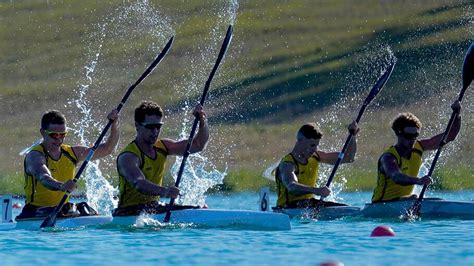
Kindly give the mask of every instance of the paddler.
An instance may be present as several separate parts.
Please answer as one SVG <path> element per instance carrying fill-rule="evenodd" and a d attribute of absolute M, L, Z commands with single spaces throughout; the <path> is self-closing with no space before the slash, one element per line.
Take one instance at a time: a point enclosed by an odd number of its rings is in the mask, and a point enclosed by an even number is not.
<path fill-rule="evenodd" d="M 113 211 L 113 216 L 125 216 L 138 215 L 143 212 L 152 214 L 166 212 L 167 208 L 165 204 L 160 202 L 160 197 L 177 199 L 180 190 L 174 186 L 165 187 L 162 184 L 165 173 L 167 158 L 171 155 L 176 155 L 181 156 L 185 153 L 188 140 L 174 140 L 166 138 L 160 138 L 160 133 L 164 122 L 164 114 L 162 109 L 157 103 L 150 101 L 143 101 L 135 110 L 134 118 L 135 122 L 136 135 L 135 139 L 124 148 L 117 158 L 117 168 L 119 176 L 119 199 L 118 208 Z M 209 136 L 208 126 L 206 116 L 202 106 L 199 103 L 194 109 L 193 114 L 199 118 L 199 128 L 198 132 L 193 140 L 190 150 L 191 153 L 196 153 L 203 150 L 208 142 Z M 194 208 L 199 208 L 199 206 L 185 206 L 173 205 L 173 209 Z"/>
<path fill-rule="evenodd" d="M 27 218 L 44 217 L 53 211 L 54 207 L 58 205 L 66 192 L 71 192 L 76 189 L 76 185 L 73 180 L 76 168 L 87 156 L 91 148 L 79 145 L 72 146 L 64 143 L 67 133 L 68 135 L 66 119 L 64 115 L 58 111 L 54 110 L 46 112 L 42 117 L 40 132 L 43 138 L 42 142 L 31 149 L 26 156 L 24 161 L 25 191 L 26 203 L 20 215 L 15 218 L 18 220 Z M 98 159 L 106 156 L 112 153 L 116 148 L 119 138 L 119 118 L 117 110 L 113 110 L 108 114 L 107 118 L 112 121 L 111 132 L 106 141 L 99 145 L 92 159 Z M 67 202 L 63 207 L 58 216 L 96 215 L 98 213 L 84 202 L 75 205 Z"/>
<path fill-rule="evenodd" d="M 306 123 L 298 131 L 296 137 L 296 142 L 291 152 L 282 158 L 276 170 L 275 174 L 277 197 L 277 208 L 308 208 L 315 207 L 319 204 L 324 207 L 329 206 L 342 206 L 346 204 L 325 201 L 321 204 L 315 197 L 315 195 L 326 197 L 331 193 L 329 187 L 316 187 L 318 176 L 319 163 L 334 165 L 340 152 L 328 152 L 317 150 L 323 135 L 319 128 L 313 123 Z M 349 163 L 354 161 L 357 148 L 356 136 L 359 130 L 357 124 L 354 120 L 347 128 L 354 136 L 341 163 Z"/>
<path fill-rule="evenodd" d="M 372 202 L 377 202 L 398 200 L 406 198 L 417 198 L 417 194 L 413 194 L 414 185 L 429 185 L 432 181 L 431 177 L 427 175 L 418 178 L 419 170 L 422 163 L 422 156 L 425 151 L 438 149 L 440 143 L 442 139 L 443 133 L 427 138 L 418 139 L 422 125 L 421 121 L 412 113 L 406 112 L 398 115 L 393 121 L 391 126 L 397 138 L 397 142 L 386 149 L 379 159 L 378 164 L 378 176 L 377 185 L 373 193 Z M 457 99 L 451 106 L 452 110 L 457 113 L 452 127 L 447 137 L 447 142 L 454 140 L 460 131 L 461 123 L 461 115 L 460 117 L 461 105 Z"/>

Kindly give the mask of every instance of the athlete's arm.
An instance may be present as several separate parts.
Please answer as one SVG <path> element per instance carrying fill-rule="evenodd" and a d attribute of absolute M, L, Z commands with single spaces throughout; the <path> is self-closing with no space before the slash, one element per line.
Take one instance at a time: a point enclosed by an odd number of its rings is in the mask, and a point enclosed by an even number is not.
<path fill-rule="evenodd" d="M 454 140 L 457 136 L 460 130 L 461 126 L 461 117 L 460 113 L 461 109 L 461 105 L 459 101 L 457 99 L 451 106 L 452 110 L 457 114 L 454 121 L 452 126 L 449 132 L 446 140 L 446 144 Z M 430 138 L 424 139 L 419 140 L 424 150 L 437 150 L 442 139 L 444 132 Z"/>
<path fill-rule="evenodd" d="M 190 148 L 190 153 L 194 153 L 202 151 L 205 147 L 208 141 L 209 137 L 209 132 L 206 115 L 202 107 L 199 103 L 194 110 L 194 115 L 199 117 L 199 128 L 198 132 L 194 138 Z M 169 155 L 183 155 L 186 149 L 188 141 L 187 139 L 178 141 L 173 140 L 169 139 L 162 139 L 162 140 L 168 151 Z"/>
<path fill-rule="evenodd" d="M 428 175 L 421 178 L 411 176 L 404 174 L 401 172 L 396 159 L 393 155 L 389 154 L 384 154 L 381 159 L 381 167 L 384 173 L 390 178 L 397 184 L 404 186 L 409 185 L 422 185 L 431 183 L 431 179 Z"/>
<path fill-rule="evenodd" d="M 72 192 L 76 187 L 75 183 L 71 180 L 63 183 L 59 181 L 52 177 L 51 173 L 46 165 L 46 161 L 45 157 L 41 153 L 34 151 L 27 154 L 26 161 L 26 172 L 36 178 L 42 185 L 51 190 L 56 191 L 67 191 Z"/>
<path fill-rule="evenodd" d="M 318 188 L 309 186 L 299 183 L 296 175 L 295 174 L 295 168 L 294 164 L 287 162 L 282 162 L 279 166 L 279 170 L 283 183 L 286 187 L 290 193 L 294 194 L 298 194 L 298 195 L 311 193 L 325 197 L 329 195 L 331 191 L 328 187 L 324 187 Z"/>
<path fill-rule="evenodd" d="M 92 160 L 99 159 L 104 157 L 112 153 L 116 148 L 118 143 L 119 137 L 119 118 L 118 111 L 115 109 L 108 114 L 107 118 L 113 122 L 111 126 L 111 130 L 107 140 L 99 145 L 92 158 Z M 79 161 L 84 161 L 86 157 L 89 153 L 92 147 L 78 146 L 74 146 L 73 149 Z"/>
<path fill-rule="evenodd" d="M 119 156 L 117 161 L 118 167 L 118 171 L 120 175 L 125 177 L 128 182 L 141 193 L 147 195 L 151 195 L 172 198 L 176 198 L 179 194 L 179 189 L 173 186 L 169 187 L 165 187 L 159 186 L 147 180 L 140 169 L 140 162 L 139 158 L 135 155 L 131 153 L 124 153 Z"/>

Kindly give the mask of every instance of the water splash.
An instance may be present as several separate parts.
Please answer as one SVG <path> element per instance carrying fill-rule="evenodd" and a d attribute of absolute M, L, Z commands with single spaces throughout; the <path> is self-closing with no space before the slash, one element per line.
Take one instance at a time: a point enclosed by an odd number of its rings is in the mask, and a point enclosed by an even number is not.
<path fill-rule="evenodd" d="M 209 73 L 213 66 L 222 41 L 225 33 L 222 29 L 230 24 L 234 24 L 236 19 L 238 7 L 238 1 L 234 0 L 214 6 L 218 18 L 215 24 L 210 30 L 209 37 L 204 39 L 206 43 L 198 45 L 201 52 L 198 56 L 200 60 L 191 59 L 190 65 L 192 75 L 185 77 L 183 85 L 177 88 L 177 92 L 183 94 L 187 100 L 193 95 L 200 93 Z M 189 155 L 180 185 L 181 195 L 179 199 L 177 200 L 178 204 L 196 204 L 201 205 L 205 203 L 205 192 L 210 188 L 222 183 L 227 173 L 227 165 L 223 170 L 219 170 L 204 153 Z M 190 130 L 191 122 L 189 114 L 184 112 L 182 127 L 179 138 L 182 139 L 187 139 Z M 171 168 L 171 173 L 175 181 L 181 164 L 181 157 L 178 158 Z M 181 110 L 186 111 L 194 107 L 194 103 L 185 101 Z M 220 68 L 218 72 L 226 71 Z M 218 78 L 219 72 L 215 77 Z"/>
<path fill-rule="evenodd" d="M 114 84 L 107 77 L 106 70 L 110 64 L 108 55 L 113 51 L 115 43 L 126 43 L 133 46 L 125 40 L 132 40 L 146 36 L 153 40 L 146 48 L 140 47 L 147 54 L 155 55 L 161 48 L 163 41 L 174 33 L 167 18 L 162 15 L 146 1 L 138 1 L 126 6 L 119 7 L 107 17 L 103 21 L 91 35 L 87 44 L 88 48 L 88 64 L 84 67 L 85 73 L 76 90 L 77 98 L 69 100 L 70 109 L 77 108 L 81 118 L 73 124 L 72 132 L 79 137 L 81 145 L 90 145 L 94 142 L 99 134 L 98 130 L 104 127 L 105 114 L 109 111 L 99 110 L 102 105 L 100 101 L 101 97 L 107 90 L 107 84 Z M 110 214 L 113 208 L 117 207 L 117 201 L 115 197 L 118 191 L 107 180 L 99 168 L 99 161 L 89 162 L 84 178 L 86 183 L 86 195 L 90 205 L 96 209 L 102 214 Z M 124 47 L 121 55 L 126 59 L 122 63 L 123 73 L 129 73 L 134 64 L 130 58 L 137 59 L 130 47 Z M 129 78 L 125 77 L 123 83 L 130 82 Z"/>
<path fill-rule="evenodd" d="M 365 48 L 362 53 L 356 55 L 356 60 L 358 68 L 351 71 L 351 73 L 345 75 L 346 83 L 354 87 L 354 93 L 341 97 L 321 118 L 315 118 L 315 120 L 319 119 L 319 125 L 328 136 L 321 144 L 321 149 L 327 151 L 335 151 L 339 152 L 342 148 L 348 131 L 343 131 L 351 121 L 342 121 L 339 117 L 351 117 L 354 119 L 364 100 L 377 79 L 384 73 L 389 65 L 397 60 L 391 47 L 386 44 L 379 44 Z M 343 201 L 344 199 L 338 195 L 346 188 L 347 178 L 344 173 L 344 169 L 347 165 L 341 164 L 331 186 L 332 193 L 326 199 L 332 201 Z M 318 186 L 324 186 L 333 168 L 333 165 L 321 164 L 319 172 Z M 371 111 L 371 107 L 367 108 L 365 116 L 360 121 L 359 126 L 363 127 L 364 121 L 366 117 Z M 371 105 L 377 105 L 375 99 Z"/>
<path fill-rule="evenodd" d="M 223 183 L 224 178 L 227 174 L 227 167 L 222 171 L 217 170 L 217 167 L 207 158 L 200 154 L 192 154 L 188 159 L 183 174 L 180 185 L 181 195 L 178 200 L 178 204 L 189 205 L 204 205 L 206 199 L 205 192 L 210 188 Z M 181 156 L 171 168 L 171 175 L 176 178 L 181 164 Z"/>

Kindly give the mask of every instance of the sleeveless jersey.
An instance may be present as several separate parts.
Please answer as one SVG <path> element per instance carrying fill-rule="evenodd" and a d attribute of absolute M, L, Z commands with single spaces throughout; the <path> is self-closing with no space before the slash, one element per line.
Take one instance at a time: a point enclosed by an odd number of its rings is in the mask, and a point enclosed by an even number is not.
<path fill-rule="evenodd" d="M 65 182 L 74 178 L 75 170 L 77 162 L 77 158 L 71 146 L 63 144 L 60 146 L 61 152 L 59 159 L 55 160 L 47 153 L 42 144 L 34 146 L 30 152 L 40 152 L 45 158 L 47 167 L 51 173 L 52 177 L 58 181 Z M 25 188 L 24 186 L 26 200 L 26 204 L 30 204 L 41 207 L 52 206 L 57 206 L 65 193 L 61 191 L 54 191 L 44 186 L 33 176 L 26 172 L 26 157 L 25 160 L 25 167 L 24 171 L 25 181 Z"/>
<path fill-rule="evenodd" d="M 318 177 L 319 159 L 316 155 L 312 155 L 308 160 L 307 164 L 302 164 L 296 161 L 291 153 L 282 158 L 280 163 L 285 162 L 289 162 L 295 166 L 295 174 L 298 179 L 298 183 L 300 183 L 308 186 L 315 187 Z M 290 193 L 286 187 L 283 183 L 281 178 L 279 168 L 276 169 L 275 177 L 277 188 L 277 196 L 278 194 L 277 205 L 279 207 L 284 207 L 291 202 L 294 201 L 313 198 L 314 194 L 311 193 L 299 195 Z"/>
<path fill-rule="evenodd" d="M 161 140 L 159 140 L 153 145 L 156 152 L 156 158 L 152 159 L 143 152 L 139 148 L 135 141 L 134 141 L 127 145 L 123 151 L 119 155 L 119 156 L 126 153 L 131 153 L 138 157 L 140 164 L 140 169 L 147 180 L 161 187 L 166 166 L 166 159 L 168 154 L 168 150 Z M 126 178 L 119 173 L 119 208 L 132 206 L 160 200 L 160 196 L 145 195 L 139 192 L 133 185 L 128 182 Z"/>
<path fill-rule="evenodd" d="M 390 154 L 394 156 L 396 160 L 401 172 L 404 174 L 412 176 L 417 176 L 422 162 L 423 148 L 418 140 L 416 142 L 413 148 L 409 159 L 401 157 L 394 146 L 389 147 L 379 159 L 378 166 L 378 176 L 377 185 L 374 191 L 372 198 L 372 202 L 383 201 L 395 200 L 400 198 L 404 196 L 408 196 L 412 194 L 415 185 L 410 185 L 404 186 L 397 184 L 389 177 L 384 174 L 381 170 L 381 157 L 386 154 Z"/>

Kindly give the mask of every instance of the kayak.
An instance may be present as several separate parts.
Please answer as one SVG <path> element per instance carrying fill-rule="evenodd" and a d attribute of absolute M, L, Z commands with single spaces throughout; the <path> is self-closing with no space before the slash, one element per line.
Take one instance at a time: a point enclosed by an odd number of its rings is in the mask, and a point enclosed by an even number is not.
<path fill-rule="evenodd" d="M 253 230 L 267 230 L 271 231 L 278 230 L 291 230 L 290 219 L 286 214 L 259 211 L 239 210 L 213 209 L 185 209 L 172 211 L 170 222 L 172 224 L 188 224 L 194 226 L 208 228 L 231 228 Z M 136 225 L 148 221 L 152 224 L 164 221 L 165 213 L 161 214 L 155 214 L 135 216 L 115 216 L 110 224 L 121 225 Z"/>
<path fill-rule="evenodd" d="M 434 219 L 465 219 L 469 220 L 474 219 L 474 201 L 453 201 L 436 198 L 424 198 L 421 207 L 421 218 Z M 413 199 L 375 203 L 369 203 L 361 210 L 360 215 L 369 218 L 398 218 L 405 214 L 406 210 L 410 208 L 416 200 Z"/>
<path fill-rule="evenodd" d="M 277 213 L 282 213 L 287 215 L 291 218 L 304 219 L 309 219 L 328 220 L 337 219 L 350 216 L 357 216 L 360 212 L 361 208 L 352 206 L 333 206 L 329 207 L 325 207 L 321 208 L 319 213 L 316 218 L 315 209 L 311 208 L 274 208 L 273 211 Z"/>
<path fill-rule="evenodd" d="M 172 224 L 182 224 L 205 228 L 232 228 L 248 230 L 265 230 L 269 231 L 286 230 L 291 230 L 290 220 L 288 215 L 268 212 L 240 210 L 210 209 L 186 209 L 180 210 L 172 211 L 170 222 Z M 124 226 L 160 225 L 164 218 L 165 214 L 146 214 L 138 216 L 119 216 L 115 217 L 109 216 L 86 216 L 66 218 L 57 218 L 55 227 L 63 229 L 77 228 L 89 226 L 117 225 Z M 44 218 L 35 218 L 31 219 L 24 219 L 14 222 L 8 222 L 0 223 L 0 231 L 17 229 L 30 230 L 39 230 Z"/>
<path fill-rule="evenodd" d="M 288 215 L 276 213 L 255 211 L 239 210 L 209 209 L 187 209 L 172 211 L 170 222 L 172 224 L 182 224 L 206 228 L 231 228 L 251 230 L 266 230 L 270 231 L 283 230 L 291 230 L 290 221 Z M 55 227 L 62 228 L 77 228 L 87 226 L 114 225 L 126 226 L 151 225 L 161 224 L 166 214 L 162 214 L 147 214 L 136 216 L 119 216 L 115 217 L 109 216 L 86 216 L 70 218 L 57 218 Z M 24 229 L 25 230 L 39 230 L 44 218 L 35 218 L 33 219 L 24 219 L 20 221 L 0 224 L 0 230 Z"/>

